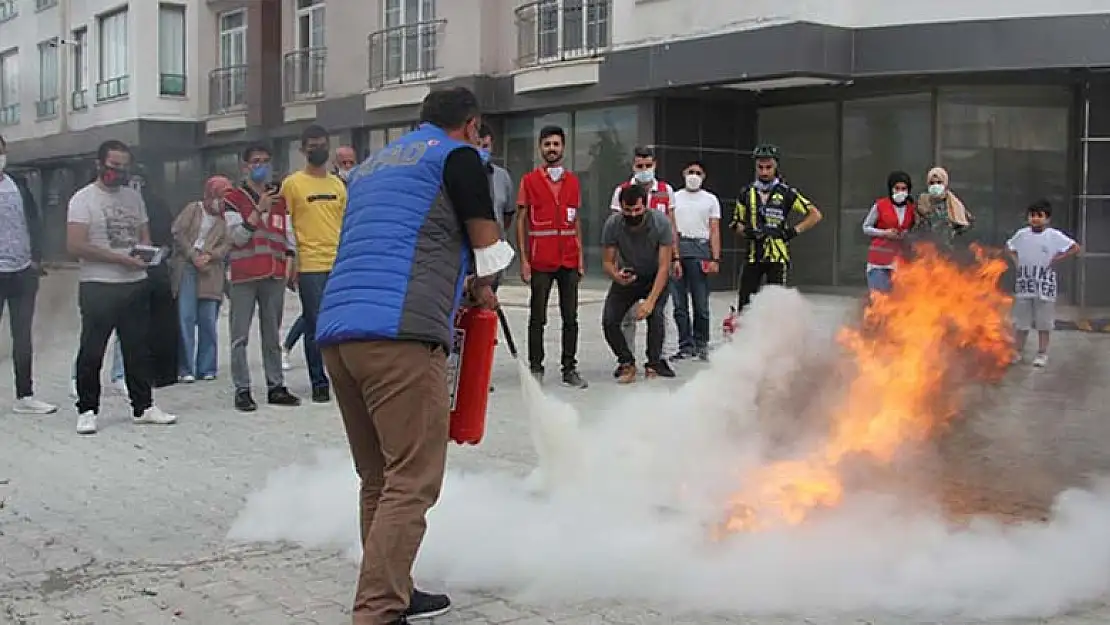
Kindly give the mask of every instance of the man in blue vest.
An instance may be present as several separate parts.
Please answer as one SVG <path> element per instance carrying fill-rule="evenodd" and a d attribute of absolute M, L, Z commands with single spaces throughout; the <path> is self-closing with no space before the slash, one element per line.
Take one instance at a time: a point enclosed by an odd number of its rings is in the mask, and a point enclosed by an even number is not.
<path fill-rule="evenodd" d="M 426 529 L 425 514 L 438 499 L 445 471 L 450 413 L 446 358 L 452 342 L 454 317 L 464 295 L 482 307 L 496 308 L 497 301 L 489 285 L 513 258 L 512 248 L 501 239 L 500 226 L 494 213 L 486 167 L 476 147 L 481 121 L 477 98 L 462 87 L 430 93 L 421 104 L 421 126 L 371 156 L 350 174 L 348 202 L 336 258 L 319 312 L 317 336 L 345 426 L 361 488 L 360 518 L 363 556 L 353 609 L 353 625 L 390 625 L 443 614 L 451 607 L 448 597 L 415 591 L 410 571 Z"/>

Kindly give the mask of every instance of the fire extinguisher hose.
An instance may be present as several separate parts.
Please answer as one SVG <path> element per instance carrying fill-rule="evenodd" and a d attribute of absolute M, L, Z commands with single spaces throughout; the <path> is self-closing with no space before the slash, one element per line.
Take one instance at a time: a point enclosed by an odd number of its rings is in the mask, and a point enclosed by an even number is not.
<path fill-rule="evenodd" d="M 501 328 L 505 337 L 507 346 L 513 359 L 518 359 L 518 354 L 508 321 L 503 309 L 499 307 L 497 312 L 500 322 Z"/>

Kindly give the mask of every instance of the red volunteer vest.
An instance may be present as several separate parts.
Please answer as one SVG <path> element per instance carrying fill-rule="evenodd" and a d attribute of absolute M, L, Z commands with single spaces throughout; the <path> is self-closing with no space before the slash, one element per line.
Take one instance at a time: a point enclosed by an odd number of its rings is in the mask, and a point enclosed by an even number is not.
<path fill-rule="evenodd" d="M 292 252 L 287 236 L 287 214 L 284 199 L 278 197 L 272 202 L 269 215 L 261 221 L 248 242 L 242 246 L 233 246 L 229 252 L 230 282 L 235 283 L 270 278 L 285 278 L 288 255 Z M 236 187 L 226 195 L 225 202 L 239 212 L 244 224 L 258 205 L 248 191 L 241 187 Z"/>
<path fill-rule="evenodd" d="M 875 227 L 882 230 L 896 229 L 905 232 L 913 227 L 915 220 L 915 208 L 911 200 L 906 202 L 904 218 L 899 222 L 895 206 L 893 202 L 888 196 L 877 201 L 878 218 Z M 902 241 L 876 237 L 872 237 L 867 258 L 868 264 L 886 266 L 894 263 L 896 258 L 902 255 L 903 245 Z"/>
<path fill-rule="evenodd" d="M 653 187 L 648 193 L 648 203 L 647 208 L 663 211 L 666 215 L 670 205 L 672 191 L 668 184 L 662 181 L 657 181 L 653 183 Z M 622 190 L 631 186 L 636 183 L 630 181 L 626 181 L 617 187 Z"/>
<path fill-rule="evenodd" d="M 576 228 L 580 203 L 580 188 L 577 176 L 569 171 L 564 172 L 558 197 L 553 194 L 547 173 L 543 168 L 537 168 L 524 176 L 522 181 L 531 204 L 528 208 L 528 229 L 527 233 L 530 265 L 535 271 L 552 272 L 561 268 L 578 269 L 580 251 Z"/>

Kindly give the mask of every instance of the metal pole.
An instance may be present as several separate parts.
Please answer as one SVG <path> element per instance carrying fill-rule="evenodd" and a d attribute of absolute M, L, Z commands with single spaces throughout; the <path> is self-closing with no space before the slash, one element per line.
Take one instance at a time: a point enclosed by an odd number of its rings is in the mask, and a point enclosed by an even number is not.
<path fill-rule="evenodd" d="M 1081 196 L 1078 235 L 1083 249 L 1087 250 L 1087 223 L 1089 184 L 1090 119 L 1090 96 L 1091 84 L 1089 79 L 1085 85 L 1083 107 L 1083 124 L 1081 178 Z M 1086 259 L 1080 257 L 1078 264 L 1078 273 L 1077 278 L 1079 295 L 1078 299 L 1081 319 L 1086 317 L 1086 280 L 1087 276 L 1086 265 Z"/>
<path fill-rule="evenodd" d="M 70 12 L 70 0 L 60 0 L 58 10 L 60 25 L 60 32 L 57 49 L 59 55 L 58 62 L 58 77 L 59 83 L 58 90 L 59 134 L 66 134 L 69 128 L 68 119 L 71 93 L 69 82 L 69 65 L 72 60 L 70 34 L 69 22 Z"/>

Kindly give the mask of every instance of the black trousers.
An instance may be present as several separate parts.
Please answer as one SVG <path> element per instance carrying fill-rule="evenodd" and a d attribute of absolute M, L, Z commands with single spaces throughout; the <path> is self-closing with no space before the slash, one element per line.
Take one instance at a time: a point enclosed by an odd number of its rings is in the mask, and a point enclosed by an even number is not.
<path fill-rule="evenodd" d="M 80 345 L 77 358 L 77 411 L 99 413 L 101 391 L 100 374 L 106 348 L 113 331 L 117 332 L 124 362 L 125 378 L 134 416 L 139 416 L 153 405 L 151 355 L 147 342 L 150 324 L 151 300 L 147 282 L 143 280 L 131 283 L 80 282 L 78 298 L 81 321 Z"/>
<path fill-rule="evenodd" d="M 767 284 L 786 286 L 789 264 L 785 262 L 747 262 L 742 266 L 739 284 L 739 298 L 737 310 L 742 310 L 750 304 L 751 297 L 760 291 L 765 279 Z"/>
<path fill-rule="evenodd" d="M 621 324 L 629 310 L 641 300 L 646 299 L 651 293 L 653 281 L 641 280 L 629 285 L 611 284 L 603 306 L 602 323 L 604 338 L 621 365 L 635 363 L 635 357 L 621 328 Z M 656 304 L 647 320 L 647 338 L 646 353 L 648 366 L 661 362 L 665 331 L 664 308 L 668 300 L 664 294 Z"/>
<path fill-rule="evenodd" d="M 15 272 L 0 272 L 0 317 L 6 305 L 9 313 L 9 321 L 12 340 L 12 358 L 15 380 L 17 400 L 33 395 L 33 348 L 32 337 L 34 310 L 39 283 L 39 272 L 37 268 L 29 267 L 23 270 Z"/>
<path fill-rule="evenodd" d="M 179 338 L 180 328 L 177 303 L 174 298 L 167 264 L 164 263 L 148 271 L 147 290 L 150 306 L 147 345 L 150 352 L 151 382 L 155 389 L 176 384 L 179 374 L 180 342 Z"/>
<path fill-rule="evenodd" d="M 544 328 L 547 322 L 547 308 L 552 287 L 557 284 L 559 293 L 559 305 L 562 322 L 562 345 L 561 366 L 563 373 L 577 369 L 576 356 L 579 330 L 578 321 L 578 289 L 580 276 L 577 270 L 563 267 L 553 272 L 541 272 L 533 271 L 530 282 L 530 312 L 528 328 L 528 355 L 530 367 L 534 370 L 541 370 L 545 359 L 544 338 Z"/>

